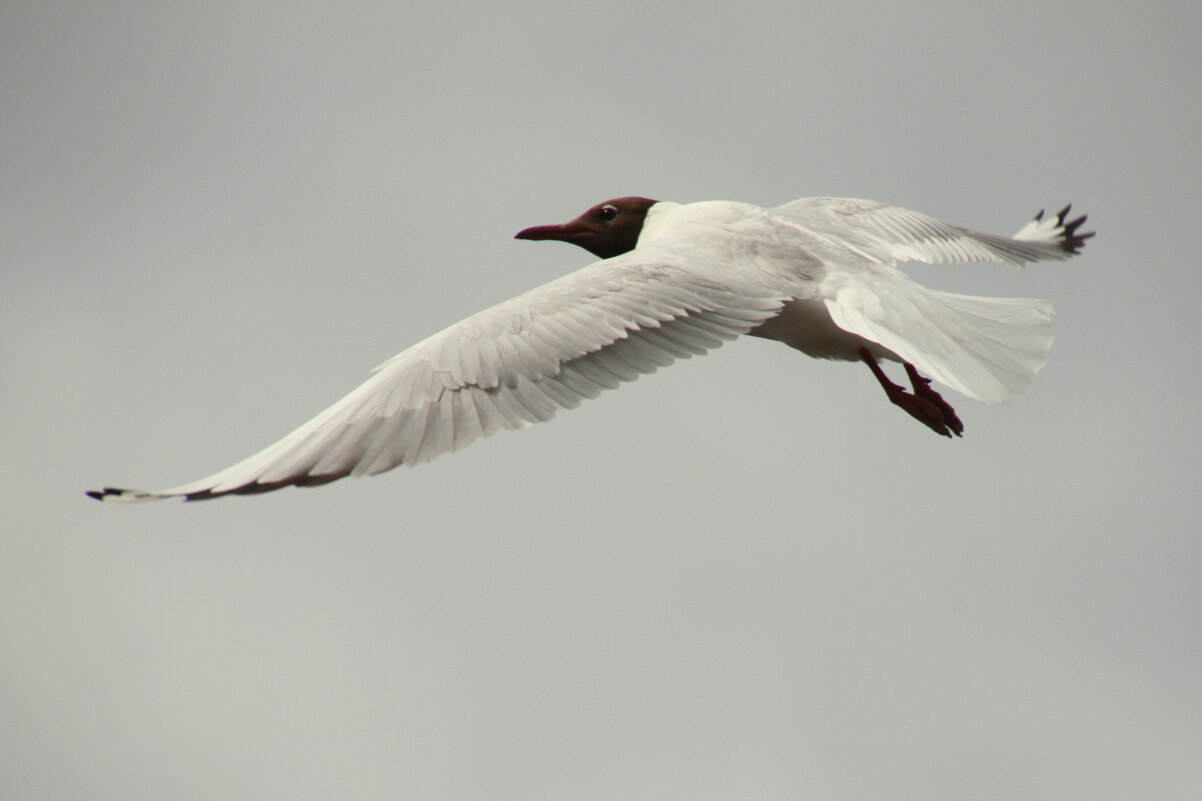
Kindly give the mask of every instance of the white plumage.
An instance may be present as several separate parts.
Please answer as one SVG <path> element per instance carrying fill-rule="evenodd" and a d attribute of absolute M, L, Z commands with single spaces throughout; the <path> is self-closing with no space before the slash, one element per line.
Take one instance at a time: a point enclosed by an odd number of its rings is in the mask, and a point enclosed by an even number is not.
<path fill-rule="evenodd" d="M 1044 219 L 1042 214 L 1011 238 L 971 232 L 898 207 L 862 200 L 812 197 L 769 210 L 743 203 L 709 202 L 682 205 L 627 198 L 598 205 L 571 224 L 524 231 L 521 237 L 565 239 L 600 253 L 619 253 L 466 319 L 400 353 L 377 369 L 367 382 L 275 444 L 229 468 L 204 479 L 155 492 L 109 489 L 88 494 L 108 502 L 136 502 L 178 496 L 195 499 L 266 491 L 288 485 L 315 486 L 349 475 L 372 475 L 400 465 L 417 465 L 503 429 L 520 429 L 681 358 L 703 353 L 743 333 L 780 340 L 814 357 L 853 360 L 883 358 L 908 363 L 967 396 L 993 403 L 1025 391 L 1043 364 L 1052 341 L 1050 304 L 1041 300 L 979 298 L 931 291 L 905 278 L 897 262 L 998 262 L 1015 264 L 1074 256 L 1088 234 L 1075 234 L 1083 219 L 1066 223 L 1066 212 Z M 567 236 L 587 223 L 610 237 L 601 244 L 584 244 Z"/>

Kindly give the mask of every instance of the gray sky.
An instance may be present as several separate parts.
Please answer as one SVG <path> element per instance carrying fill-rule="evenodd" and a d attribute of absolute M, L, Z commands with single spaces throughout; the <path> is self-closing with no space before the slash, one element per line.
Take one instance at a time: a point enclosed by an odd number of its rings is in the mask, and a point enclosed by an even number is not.
<path fill-rule="evenodd" d="M 436 4 L 54 3 L 8 1 L 0 11 L 0 367 L 5 375 L 0 565 L 0 797 L 27 799 L 886 799 L 1195 799 L 1202 796 L 1202 542 L 1195 503 L 1200 471 L 1198 261 L 1202 10 L 1196 2 L 921 4 Z M 967 436 L 943 441 L 889 405 L 866 368 L 812 361 L 775 343 L 747 339 L 661 372 L 525 432 L 500 435 L 416 471 L 213 503 L 104 508 L 81 493 L 104 484 L 158 488 L 203 476 L 259 449 L 360 383 L 372 366 L 445 325 L 587 263 L 581 250 L 511 239 L 524 226 L 566 220 L 601 199 L 631 193 L 672 200 L 734 199 L 767 205 L 823 193 L 889 200 L 968 227 L 1009 234 L 1041 207 L 1073 201 L 1100 233 L 1079 260 L 1016 271 L 998 265 L 914 270 L 928 284 L 955 291 L 1053 299 L 1059 339 L 1031 394 L 998 408 L 955 397 Z"/>

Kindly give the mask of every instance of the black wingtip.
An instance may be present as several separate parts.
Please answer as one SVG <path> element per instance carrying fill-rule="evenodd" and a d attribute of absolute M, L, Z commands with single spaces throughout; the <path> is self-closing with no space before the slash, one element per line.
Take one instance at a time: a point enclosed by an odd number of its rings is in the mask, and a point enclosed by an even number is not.
<path fill-rule="evenodd" d="M 210 500 L 221 497 L 226 493 L 213 493 L 207 489 L 199 492 L 190 493 L 182 497 L 185 502 L 190 502 Z"/>
<path fill-rule="evenodd" d="M 1077 233 L 1078 229 L 1087 221 L 1089 215 L 1082 215 L 1072 220 L 1066 220 L 1072 208 L 1071 202 L 1063 208 L 1057 215 L 1057 221 L 1064 228 L 1061 237 L 1061 249 L 1071 254 L 1078 254 L 1083 247 L 1086 240 L 1095 236 L 1096 232 Z"/>
<path fill-rule="evenodd" d="M 98 491 L 86 491 L 85 494 L 89 497 L 102 502 L 111 496 L 120 496 L 127 491 L 122 489 L 109 487 L 106 487 Z"/>

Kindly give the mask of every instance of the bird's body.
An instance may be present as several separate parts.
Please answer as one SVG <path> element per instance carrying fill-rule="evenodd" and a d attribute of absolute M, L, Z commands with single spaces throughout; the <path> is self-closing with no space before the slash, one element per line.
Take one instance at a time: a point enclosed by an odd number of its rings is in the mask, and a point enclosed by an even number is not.
<path fill-rule="evenodd" d="M 564 240 L 589 250 L 602 260 L 464 320 L 406 350 L 379 367 L 366 383 L 277 443 L 234 466 L 202 480 L 157 492 L 111 489 L 88 493 L 101 501 L 134 502 L 181 496 L 191 500 L 321 484 L 349 475 L 363 475 L 424 462 L 502 429 L 520 429 L 678 359 L 703 353 L 743 333 L 778 340 L 815 358 L 866 361 L 894 403 L 942 435 L 960 434 L 963 425 L 918 370 L 972 398 L 997 403 L 1027 389 L 1051 345 L 1050 304 L 1036 300 L 978 298 L 931 291 L 907 279 L 897 267 L 898 261 L 1023 263 L 1074 256 L 1090 234 L 1076 234 L 1083 219 L 1039 216 L 1012 238 L 970 232 L 894 206 L 854 199 L 810 198 L 770 209 L 719 200 L 684 205 L 639 198 L 623 198 L 599 204 L 568 224 L 525 229 L 517 238 Z M 887 380 L 876 361 L 883 359 L 904 363 L 914 389 L 912 394 Z"/>

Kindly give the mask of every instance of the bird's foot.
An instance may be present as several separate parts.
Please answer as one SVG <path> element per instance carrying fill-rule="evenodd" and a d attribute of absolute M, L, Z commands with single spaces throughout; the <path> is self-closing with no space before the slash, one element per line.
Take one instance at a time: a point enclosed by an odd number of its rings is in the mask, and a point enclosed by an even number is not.
<path fill-rule="evenodd" d="M 912 417 L 925 425 L 936 433 L 949 438 L 962 435 L 963 426 L 945 402 L 941 404 L 921 394 L 906 392 L 902 387 L 895 385 L 896 391 L 888 391 L 889 399 Z M 937 393 L 931 393 L 938 397 Z"/>
<path fill-rule="evenodd" d="M 861 348 L 861 356 L 881 385 L 891 402 L 938 434 L 949 438 L 962 436 L 964 427 L 953 409 L 930 385 L 930 380 L 921 376 L 911 364 L 904 363 L 914 391 L 909 393 L 901 386 L 893 383 L 880 367 L 876 360 L 866 348 Z"/>
<path fill-rule="evenodd" d="M 939 410 L 944 428 L 959 437 L 963 434 L 964 426 L 951 406 L 942 397 L 939 393 L 930 387 L 931 380 L 920 375 L 914 366 L 907 362 L 905 368 L 913 388 L 915 397 L 924 399 Z M 951 436 L 945 431 L 939 431 L 946 436 Z M 932 425 L 928 421 L 926 425 Z"/>

